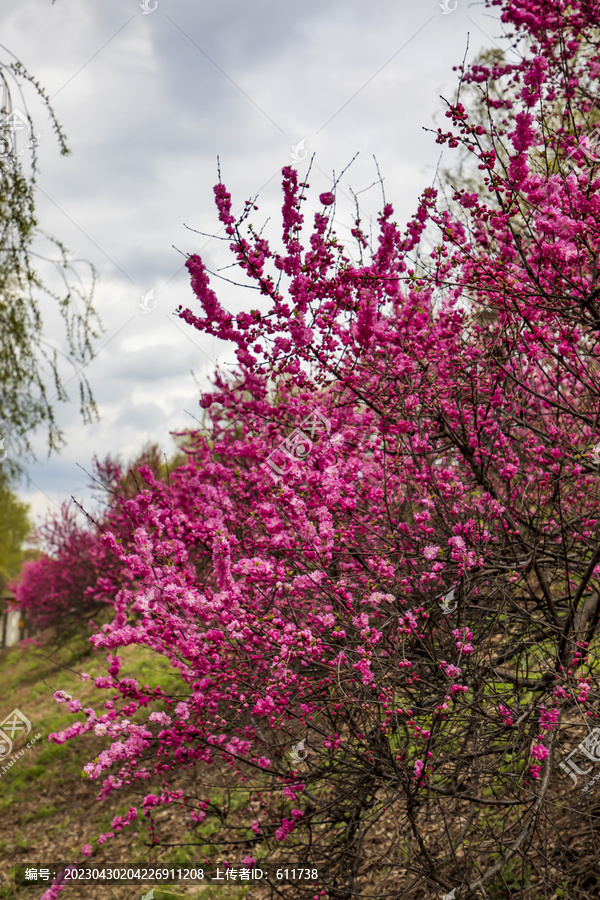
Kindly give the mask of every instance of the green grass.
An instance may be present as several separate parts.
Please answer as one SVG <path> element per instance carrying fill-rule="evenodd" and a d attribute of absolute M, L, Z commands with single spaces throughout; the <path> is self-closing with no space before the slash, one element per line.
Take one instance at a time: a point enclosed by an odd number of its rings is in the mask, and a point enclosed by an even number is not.
<path fill-rule="evenodd" d="M 0 898 L 14 897 L 14 885 L 6 881 L 8 860 L 26 852 L 29 858 L 36 857 L 36 848 L 50 838 L 63 859 L 80 858 L 80 846 L 87 841 L 94 845 L 94 835 L 111 830 L 112 817 L 124 814 L 132 804 L 139 807 L 140 795 L 128 797 L 120 792 L 102 803 L 94 803 L 101 782 L 86 782 L 81 773 L 82 767 L 110 744 L 110 739 L 87 734 L 62 744 L 50 743 L 47 736 L 86 718 L 83 713 L 69 714 L 65 705 L 54 700 L 55 691 L 64 691 L 101 714 L 104 702 L 114 696 L 113 692 L 96 689 L 92 679 L 107 674 L 106 651 L 96 652 L 89 646 L 88 633 L 71 635 L 61 646 L 17 646 L 0 651 L 0 682 L 3 686 L 3 696 L 11 699 L 0 704 L 0 720 L 16 708 L 32 722 L 31 736 L 41 733 L 42 737 L 0 777 L 0 815 L 3 819 L 0 871 Z M 156 687 L 160 684 L 167 692 L 176 693 L 181 690 L 180 678 L 167 661 L 143 647 L 130 646 L 119 650 L 123 662 L 121 676 L 135 677 L 142 686 Z M 124 832 L 129 861 L 147 864 L 149 853 L 146 819 L 142 819 Z M 181 896 L 176 886 L 156 885 L 155 897 L 176 900 Z M 170 854 L 174 864 L 192 862 L 192 851 L 174 847 Z M 89 810 L 82 818 L 80 806 L 73 799 L 76 794 L 85 798 Z M 115 897 L 131 897 L 132 885 L 124 889 L 115 887 Z M 110 843 L 98 849 L 98 858 L 111 858 Z M 25 747 L 27 741 L 23 737 L 15 743 L 15 754 Z M 238 887 L 230 896 L 243 897 L 246 892 Z M 144 720 L 149 710 L 142 710 L 140 715 L 131 718 Z M 90 681 L 81 681 L 82 672 L 90 674 Z M 219 897 L 223 900 L 230 894 L 220 889 Z M 202 897 L 211 897 L 210 891 L 202 890 Z M 197 847 L 193 855 L 197 859 Z"/>
<path fill-rule="evenodd" d="M 21 817 L 20 822 L 24 824 L 30 821 L 35 821 L 47 818 L 53 815 L 57 812 L 57 807 L 51 803 L 50 805 L 39 807 L 34 813 L 26 814 Z"/>

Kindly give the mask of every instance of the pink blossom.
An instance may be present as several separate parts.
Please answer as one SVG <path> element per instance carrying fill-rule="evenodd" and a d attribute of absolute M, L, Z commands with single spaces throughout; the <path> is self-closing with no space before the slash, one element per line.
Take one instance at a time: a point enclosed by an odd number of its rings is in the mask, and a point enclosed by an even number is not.
<path fill-rule="evenodd" d="M 560 711 L 558 708 L 546 709 L 542 704 L 542 710 L 540 714 L 540 728 L 546 730 L 552 730 L 557 727 L 560 717 Z"/>
<path fill-rule="evenodd" d="M 424 547 L 423 554 L 427 560 L 431 560 L 435 558 L 440 551 L 440 547 L 436 545 L 427 545 Z"/>
<path fill-rule="evenodd" d="M 100 834 L 98 838 L 98 845 L 102 845 L 103 844 L 114 837 L 114 833 L 112 832 L 105 832 L 107 833 Z"/>
<path fill-rule="evenodd" d="M 532 746 L 530 753 L 532 757 L 540 761 L 545 759 L 549 754 L 548 748 L 541 744 Z"/>
<path fill-rule="evenodd" d="M 439 664 L 444 671 L 447 677 L 453 679 L 459 677 L 462 673 L 462 669 L 452 664 L 443 662 Z"/>
<path fill-rule="evenodd" d="M 54 700 L 59 703 L 64 703 L 72 700 L 72 696 L 61 690 L 54 693 Z"/>

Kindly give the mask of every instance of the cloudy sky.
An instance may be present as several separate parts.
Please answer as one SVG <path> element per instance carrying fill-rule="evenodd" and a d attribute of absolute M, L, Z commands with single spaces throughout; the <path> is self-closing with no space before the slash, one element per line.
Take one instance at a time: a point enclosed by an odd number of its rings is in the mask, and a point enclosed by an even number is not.
<path fill-rule="evenodd" d="M 353 216 L 350 188 L 358 195 L 364 222 L 382 207 L 375 158 L 400 224 L 413 214 L 420 191 L 432 183 L 442 150 L 429 130 L 446 123 L 441 95 L 453 99 L 458 79 L 452 67 L 475 56 L 482 48 L 502 45 L 500 23 L 480 4 L 459 0 L 437 0 L 351 0 L 255 1 L 129 0 L 0 0 L 4 62 L 14 53 L 46 88 L 73 154 L 62 158 L 48 117 L 31 92 L 24 95 L 40 139 L 37 209 L 40 226 L 67 245 L 73 257 L 93 263 L 99 278 L 94 302 L 105 328 L 86 373 L 98 404 L 100 422 L 84 426 L 79 413 L 77 378 L 68 383 L 69 402 L 57 405 L 57 418 L 68 442 L 62 453 L 46 458 L 44 430 L 31 438 L 39 460 L 29 466 L 30 481 L 23 480 L 19 495 L 30 503 L 35 521 L 71 495 L 91 507 L 88 476 L 93 455 L 131 458 L 151 438 L 170 454 L 175 448 L 169 432 L 192 426 L 198 413 L 198 384 L 205 388 L 217 362 L 224 368 L 236 359 L 230 347 L 198 333 L 172 315 L 179 303 L 198 310 L 183 264 L 187 253 L 200 252 L 212 271 L 231 263 L 225 244 L 190 230 L 211 235 L 220 231 L 211 191 L 217 179 L 217 156 L 236 211 L 258 193 L 257 227 L 271 217 L 265 233 L 280 247 L 281 168 L 295 160 L 301 175 L 314 155 L 306 218 L 319 208 L 318 196 L 358 153 L 339 185 L 335 229 L 346 238 Z M 254 294 L 224 282 L 212 282 L 227 309 L 234 313 L 257 303 Z M 57 317 L 48 312 L 45 336 L 50 346 L 66 348 Z M 441 164 L 452 163 L 447 150 Z M 62 368 L 66 382 L 73 371 Z"/>

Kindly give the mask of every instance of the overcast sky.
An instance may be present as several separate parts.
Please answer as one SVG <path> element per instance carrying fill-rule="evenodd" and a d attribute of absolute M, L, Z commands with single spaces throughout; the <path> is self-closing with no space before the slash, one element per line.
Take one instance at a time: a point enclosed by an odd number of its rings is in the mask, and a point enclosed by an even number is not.
<path fill-rule="evenodd" d="M 318 197 L 358 152 L 358 157 L 339 183 L 335 222 L 339 237 L 347 237 L 353 214 L 349 188 L 358 194 L 365 222 L 382 208 L 380 187 L 365 190 L 377 179 L 375 156 L 398 222 L 403 225 L 415 211 L 419 193 L 433 181 L 441 150 L 428 128 L 447 127 L 441 95 L 455 97 L 457 76 L 452 67 L 461 63 L 469 41 L 468 61 L 483 48 L 502 45 L 500 23 L 480 3 L 446 0 L 446 14 L 439 0 L 305 0 L 197 1 L 179 0 L 0 0 L 3 45 L 20 59 L 47 90 L 73 154 L 62 158 L 48 117 L 30 92 L 25 94 L 39 140 L 38 218 L 41 226 L 67 246 L 74 257 L 92 262 L 100 276 L 94 300 L 105 330 L 85 371 L 99 406 L 100 422 L 85 426 L 80 418 L 77 379 L 68 383 L 69 402 L 57 405 L 57 418 L 68 442 L 60 454 L 46 458 L 44 429 L 31 438 L 40 461 L 29 466 L 30 484 L 23 480 L 19 495 L 31 505 L 34 521 L 72 495 L 91 508 L 87 475 L 94 454 L 132 458 L 150 438 L 172 454 L 171 431 L 192 426 L 199 413 L 197 381 L 205 389 L 217 361 L 223 368 L 236 360 L 232 349 L 197 332 L 172 315 L 180 303 L 199 311 L 183 265 L 187 253 L 200 252 L 211 270 L 231 262 L 226 246 L 188 230 L 219 233 L 212 189 L 217 179 L 217 157 L 236 212 L 246 199 L 259 193 L 254 221 L 258 227 L 271 217 L 267 232 L 280 250 L 281 167 L 291 164 L 294 146 L 299 174 L 306 173 L 310 157 L 315 154 L 304 212 L 308 220 L 319 207 Z M 224 305 L 234 313 L 257 303 L 254 293 L 212 281 Z M 56 316 L 48 315 L 45 336 L 52 347 L 66 348 Z M 147 313 L 139 304 L 151 290 Z M 442 165 L 453 162 L 446 149 Z M 63 366 L 65 382 L 73 374 Z"/>

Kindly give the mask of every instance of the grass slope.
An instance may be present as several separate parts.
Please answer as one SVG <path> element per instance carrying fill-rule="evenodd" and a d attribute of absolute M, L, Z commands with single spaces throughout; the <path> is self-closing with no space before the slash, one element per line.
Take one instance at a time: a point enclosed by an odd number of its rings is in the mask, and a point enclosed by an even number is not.
<path fill-rule="evenodd" d="M 61 689 L 100 713 L 100 702 L 109 699 L 109 693 L 96 690 L 92 678 L 108 674 L 104 651 L 98 655 L 88 643 L 88 635 L 79 633 L 62 641 L 60 646 L 23 644 L 0 651 L 0 722 L 16 708 L 33 723 L 30 735 L 15 737 L 11 757 L 0 761 L 2 767 L 14 756 L 14 764 L 0 776 L 0 898 L 40 898 L 46 887 L 15 888 L 14 865 L 28 863 L 37 867 L 59 862 L 84 861 L 80 847 L 89 842 L 95 848 L 89 862 L 94 867 L 128 864 L 172 866 L 198 865 L 198 857 L 191 848 L 176 846 L 165 853 L 151 849 L 144 818 L 99 847 L 93 840 L 98 833 L 110 831 L 114 816 L 124 814 L 131 805 L 140 807 L 140 793 L 114 795 L 99 803 L 95 798 L 101 785 L 82 776 L 82 767 L 108 746 L 105 739 L 88 734 L 61 745 L 48 742 L 48 736 L 83 718 L 82 714 L 70 714 L 52 696 Z M 100 900 L 134 900 L 153 887 L 155 900 L 200 896 L 205 900 L 247 897 L 248 886 L 209 885 L 205 887 L 180 885 L 160 886 L 155 882 L 136 885 L 71 885 L 59 894 L 60 898 L 96 898 Z M 173 678 L 166 663 L 145 648 L 130 646 L 119 651 L 123 659 L 122 674 L 136 677 L 143 684 L 168 688 Z M 175 811 L 167 807 L 156 814 L 173 836 L 173 844 L 189 842 L 189 836 L 175 817 Z M 39 732 L 42 737 L 21 756 L 17 755 Z M 91 676 L 89 681 L 81 681 L 83 671 Z"/>

